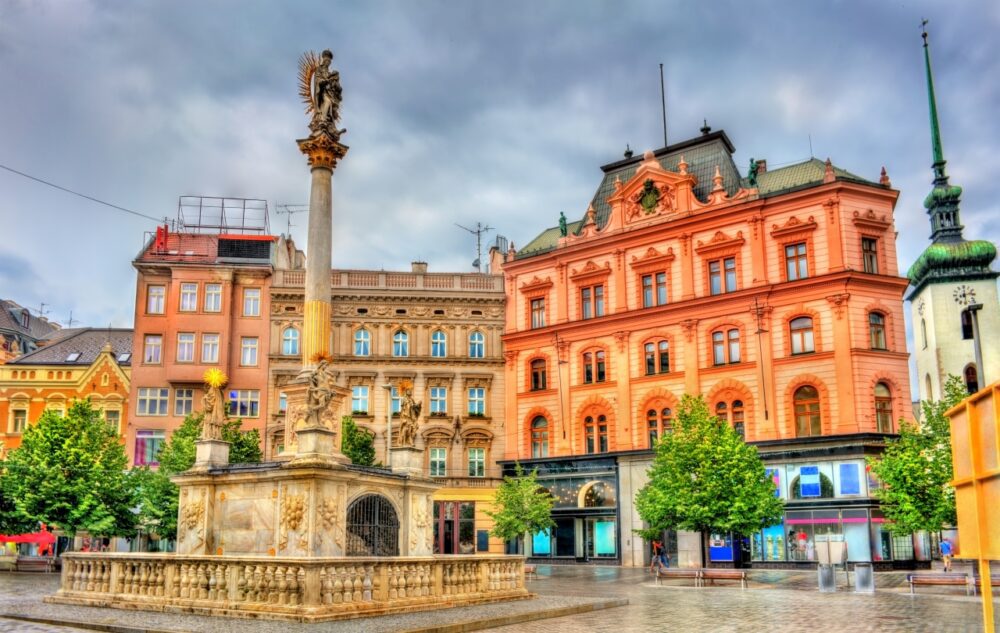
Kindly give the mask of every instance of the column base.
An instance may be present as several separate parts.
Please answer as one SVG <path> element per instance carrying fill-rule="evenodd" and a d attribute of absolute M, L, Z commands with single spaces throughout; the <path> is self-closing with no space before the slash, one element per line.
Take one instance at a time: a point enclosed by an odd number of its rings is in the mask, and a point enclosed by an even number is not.
<path fill-rule="evenodd" d="M 226 467 L 229 463 L 229 459 L 230 443 L 222 440 L 209 439 L 195 440 L 196 450 L 196 459 L 194 464 L 191 469 L 195 471 L 206 470 L 213 468 Z"/>
<path fill-rule="evenodd" d="M 425 450 L 406 446 L 408 447 L 392 447 L 390 450 L 390 463 L 392 471 L 412 476 L 423 476 L 425 470 L 423 456 Z"/>

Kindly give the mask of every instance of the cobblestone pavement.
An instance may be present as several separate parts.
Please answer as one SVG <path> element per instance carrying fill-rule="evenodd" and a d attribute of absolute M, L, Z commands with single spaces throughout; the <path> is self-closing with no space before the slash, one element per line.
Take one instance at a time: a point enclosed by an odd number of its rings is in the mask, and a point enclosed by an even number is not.
<path fill-rule="evenodd" d="M 552 633 L 573 632 L 604 633 L 681 631 L 686 632 L 821 631 L 827 632 L 896 631 L 937 633 L 950 632 L 977 633 L 982 630 L 981 603 L 978 598 L 966 597 L 962 588 L 919 588 L 917 595 L 910 596 L 905 572 L 876 573 L 877 594 L 871 595 L 855 594 L 846 588 L 847 580 L 842 573 L 838 578 L 839 592 L 823 594 L 818 593 L 816 572 L 761 571 L 751 572 L 750 590 L 743 590 L 732 584 L 697 589 L 687 580 L 673 580 L 657 586 L 647 570 L 610 567 L 539 566 L 537 580 L 529 581 L 529 589 L 540 594 L 591 595 L 628 597 L 630 605 L 621 608 L 491 629 L 499 633 Z M 1000 601 L 995 601 L 996 611 L 1000 611 Z"/>

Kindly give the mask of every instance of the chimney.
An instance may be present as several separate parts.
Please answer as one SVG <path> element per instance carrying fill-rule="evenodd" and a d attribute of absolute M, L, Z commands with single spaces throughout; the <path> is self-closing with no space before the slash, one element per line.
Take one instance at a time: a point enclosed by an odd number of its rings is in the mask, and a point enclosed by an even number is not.
<path fill-rule="evenodd" d="M 411 272 L 418 274 L 423 274 L 427 273 L 428 266 L 427 262 L 417 261 L 413 261 L 411 264 Z"/>

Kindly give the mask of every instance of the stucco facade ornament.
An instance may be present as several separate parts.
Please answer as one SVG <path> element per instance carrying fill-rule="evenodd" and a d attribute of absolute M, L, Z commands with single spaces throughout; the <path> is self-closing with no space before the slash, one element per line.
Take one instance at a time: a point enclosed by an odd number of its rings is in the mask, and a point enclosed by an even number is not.
<path fill-rule="evenodd" d="M 289 531 L 297 531 L 301 526 L 305 516 L 306 506 L 306 502 L 305 495 L 289 495 L 286 493 L 281 502 L 280 534 L 279 539 L 279 550 L 283 550 L 287 548 L 289 537 L 288 535 Z"/>
<path fill-rule="evenodd" d="M 825 297 L 834 309 L 836 317 L 838 320 L 842 318 L 844 309 L 850 296 L 850 293 L 840 293 Z"/>
<path fill-rule="evenodd" d="M 192 531 L 197 529 L 201 524 L 205 509 L 204 497 L 199 499 L 186 503 L 181 510 L 180 523 L 185 530 Z"/>

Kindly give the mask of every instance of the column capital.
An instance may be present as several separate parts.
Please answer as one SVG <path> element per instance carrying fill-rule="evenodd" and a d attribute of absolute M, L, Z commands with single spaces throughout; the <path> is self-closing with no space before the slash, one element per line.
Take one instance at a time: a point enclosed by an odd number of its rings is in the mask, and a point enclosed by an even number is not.
<path fill-rule="evenodd" d="M 336 168 L 337 164 L 346 154 L 349 147 L 340 143 L 331 134 L 320 132 L 308 138 L 296 140 L 301 152 L 307 156 L 308 164 L 313 167 L 322 167 L 332 170 Z"/>

